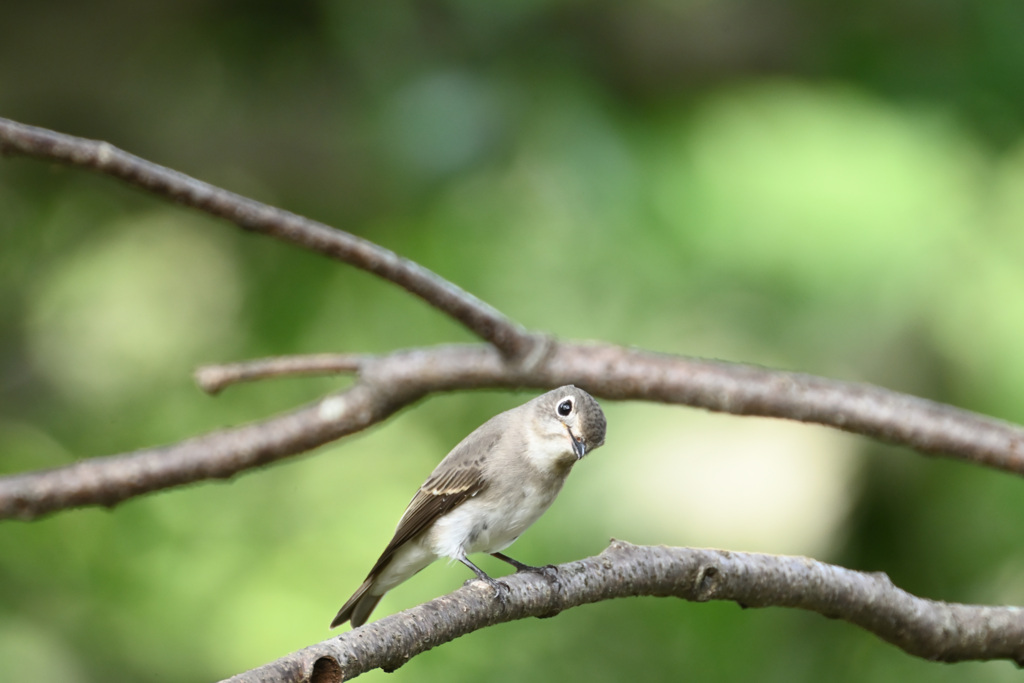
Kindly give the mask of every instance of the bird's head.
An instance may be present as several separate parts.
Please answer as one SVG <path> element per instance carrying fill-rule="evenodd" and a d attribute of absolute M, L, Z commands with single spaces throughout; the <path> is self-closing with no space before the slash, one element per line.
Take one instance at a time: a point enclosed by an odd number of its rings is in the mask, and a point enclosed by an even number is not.
<path fill-rule="evenodd" d="M 542 395 L 533 400 L 534 424 L 548 451 L 560 461 L 569 459 L 567 464 L 580 460 L 588 453 L 605 442 L 606 419 L 600 406 L 590 394 L 572 385 L 566 385 Z"/>

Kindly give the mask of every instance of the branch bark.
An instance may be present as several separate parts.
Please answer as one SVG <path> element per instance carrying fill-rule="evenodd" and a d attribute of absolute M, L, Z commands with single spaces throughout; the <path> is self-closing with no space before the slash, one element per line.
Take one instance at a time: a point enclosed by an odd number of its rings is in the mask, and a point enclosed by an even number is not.
<path fill-rule="evenodd" d="M 295 455 L 372 426 L 430 393 L 467 389 L 528 387 L 546 389 L 573 382 L 599 397 L 621 400 L 640 400 L 691 406 L 734 414 L 784 418 L 821 424 L 1018 474 L 1024 474 L 1024 429 L 982 415 L 876 387 L 757 367 L 659 354 L 612 345 L 588 345 L 550 340 L 546 354 L 528 368 L 507 362 L 494 348 L 485 345 L 449 346 L 401 351 L 381 356 L 338 355 L 337 368 L 358 368 L 359 379 L 352 387 L 299 409 L 261 422 L 219 431 L 173 445 L 83 460 L 63 467 L 0 478 L 0 518 L 32 519 L 58 510 L 87 505 L 111 506 L 142 494 L 207 479 L 222 478 Z M 319 355 L 313 364 L 322 367 L 328 359 Z"/>
<path fill-rule="evenodd" d="M 506 600 L 496 603 L 491 587 L 475 579 L 448 595 L 350 631 L 229 679 L 233 683 L 264 681 L 325 683 L 346 680 L 376 668 L 393 671 L 417 654 L 487 626 L 529 617 L 551 617 L 566 609 L 610 599 L 639 596 L 675 597 L 697 603 L 712 600 L 734 601 L 745 607 L 788 607 L 802 609 L 855 624 L 912 655 L 935 661 L 1010 659 L 1024 665 L 1024 610 L 1016 607 L 995 607 L 939 602 L 916 597 L 895 586 L 885 574 L 859 572 L 805 558 L 707 549 L 639 546 L 615 540 L 601 555 L 561 565 L 553 580 L 536 574 L 518 574 L 504 578 L 510 589 Z"/>

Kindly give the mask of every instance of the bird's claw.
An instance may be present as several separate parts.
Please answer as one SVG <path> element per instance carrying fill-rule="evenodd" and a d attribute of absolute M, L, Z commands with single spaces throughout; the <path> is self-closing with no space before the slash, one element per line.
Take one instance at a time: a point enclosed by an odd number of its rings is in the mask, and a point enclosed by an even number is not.
<path fill-rule="evenodd" d="M 476 577 L 467 581 L 467 584 L 472 583 L 474 581 L 480 581 L 490 586 L 494 591 L 494 598 L 503 602 L 504 602 L 510 593 L 510 588 L 505 582 L 491 578 Z"/>
<path fill-rule="evenodd" d="M 557 567 L 551 564 L 540 566 L 536 566 L 528 565 L 501 553 L 492 553 L 492 556 L 505 562 L 513 566 L 518 574 L 524 572 L 541 574 L 550 580 L 553 580 L 557 574 Z"/>
<path fill-rule="evenodd" d="M 557 580 L 558 576 L 558 569 L 555 565 L 550 564 L 542 566 L 536 566 L 522 565 L 516 568 L 516 573 L 529 573 L 538 574 L 544 577 L 549 582 L 553 582 Z"/>

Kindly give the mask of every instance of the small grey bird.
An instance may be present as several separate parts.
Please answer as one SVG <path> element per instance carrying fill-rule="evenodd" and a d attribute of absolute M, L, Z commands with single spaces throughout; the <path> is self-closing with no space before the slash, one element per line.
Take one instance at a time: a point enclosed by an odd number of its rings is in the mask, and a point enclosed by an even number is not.
<path fill-rule="evenodd" d="M 501 553 L 546 511 L 556 497 L 573 465 L 590 451 L 604 444 L 606 421 L 602 410 L 592 395 L 569 384 L 535 398 L 522 405 L 491 418 L 461 441 L 439 464 L 417 492 L 399 522 L 395 534 L 360 587 L 340 610 L 331 624 L 331 629 L 349 620 L 354 628 L 363 624 L 385 593 L 408 579 L 441 556 L 459 560 L 497 591 L 506 588 L 469 561 L 467 554 L 485 552 L 514 566 L 517 571 L 540 570 L 519 562 Z"/>

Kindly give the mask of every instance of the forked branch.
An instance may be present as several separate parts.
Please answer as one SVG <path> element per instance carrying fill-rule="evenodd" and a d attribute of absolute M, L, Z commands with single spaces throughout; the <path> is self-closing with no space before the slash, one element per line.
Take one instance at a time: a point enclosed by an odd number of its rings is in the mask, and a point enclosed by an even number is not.
<path fill-rule="evenodd" d="M 573 382 L 599 397 L 684 405 L 733 414 L 785 418 L 820 424 L 1023 475 L 1024 429 L 960 409 L 876 387 L 751 366 L 659 354 L 611 345 L 585 345 L 551 340 L 546 354 L 527 368 L 509 363 L 489 345 L 447 346 L 401 351 L 381 356 L 342 355 L 317 357 L 307 366 L 293 359 L 261 361 L 252 367 L 236 366 L 203 372 L 213 389 L 249 373 L 278 374 L 288 368 L 309 371 L 312 366 L 340 371 L 358 369 L 358 381 L 348 389 L 291 412 L 258 423 L 227 429 L 168 446 L 88 459 L 63 467 L 0 478 L 0 518 L 32 519 L 57 510 L 87 505 L 111 506 L 138 495 L 211 478 L 222 478 L 307 451 L 380 422 L 402 408 L 431 393 L 466 389 L 527 387 L 545 389 Z"/>

